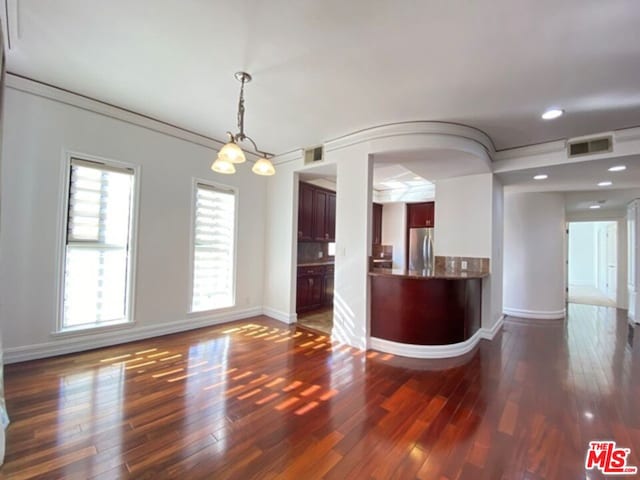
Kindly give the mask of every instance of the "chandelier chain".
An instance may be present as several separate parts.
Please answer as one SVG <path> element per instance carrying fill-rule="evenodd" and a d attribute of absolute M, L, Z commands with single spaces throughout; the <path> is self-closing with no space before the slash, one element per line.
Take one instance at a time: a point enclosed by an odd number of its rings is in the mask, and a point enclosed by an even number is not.
<path fill-rule="evenodd" d="M 244 102 L 244 91 L 245 79 L 244 75 L 241 79 L 241 86 L 239 99 L 238 106 L 238 110 L 237 119 L 239 132 L 237 135 L 237 139 L 241 141 L 245 138 L 244 129 L 244 115 L 245 111 Z"/>

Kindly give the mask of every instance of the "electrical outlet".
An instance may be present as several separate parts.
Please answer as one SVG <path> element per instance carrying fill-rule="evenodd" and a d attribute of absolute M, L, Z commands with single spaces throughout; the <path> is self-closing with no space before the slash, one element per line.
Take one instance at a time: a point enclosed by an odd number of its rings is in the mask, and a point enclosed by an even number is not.
<path fill-rule="evenodd" d="M 462 270 L 466 270 L 467 268 L 467 261 L 463 260 L 461 262 L 461 268 Z"/>

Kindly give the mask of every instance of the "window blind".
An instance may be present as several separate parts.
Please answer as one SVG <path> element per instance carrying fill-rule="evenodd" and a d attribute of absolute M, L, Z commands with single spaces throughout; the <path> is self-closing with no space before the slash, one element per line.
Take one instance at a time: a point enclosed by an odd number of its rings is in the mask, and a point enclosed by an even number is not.
<path fill-rule="evenodd" d="M 232 306 L 234 302 L 233 281 L 233 266 L 235 234 L 235 206 L 236 200 L 234 191 L 227 191 L 203 184 L 197 184 L 195 199 L 193 278 L 192 311 L 201 311 Z"/>
<path fill-rule="evenodd" d="M 131 213 L 132 207 L 133 173 L 130 169 L 118 168 L 97 163 L 73 159 L 71 163 L 65 259 L 63 329 L 97 325 L 127 320 L 127 306 L 128 298 Z"/>

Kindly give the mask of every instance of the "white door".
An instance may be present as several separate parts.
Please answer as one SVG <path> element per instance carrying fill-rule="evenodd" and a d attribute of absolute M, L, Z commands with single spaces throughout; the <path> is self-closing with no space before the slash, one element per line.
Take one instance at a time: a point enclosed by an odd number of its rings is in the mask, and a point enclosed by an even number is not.
<path fill-rule="evenodd" d="M 606 228 L 606 241 L 607 245 L 606 250 L 607 280 L 607 295 L 612 301 L 617 301 L 617 225 L 614 223 L 609 223 Z"/>

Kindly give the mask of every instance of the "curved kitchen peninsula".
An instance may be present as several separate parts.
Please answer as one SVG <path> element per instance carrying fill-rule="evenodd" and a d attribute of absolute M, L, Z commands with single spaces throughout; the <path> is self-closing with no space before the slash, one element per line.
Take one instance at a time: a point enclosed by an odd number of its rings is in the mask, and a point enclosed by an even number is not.
<path fill-rule="evenodd" d="M 482 279 L 489 274 L 480 272 L 452 272 L 443 270 L 427 271 L 417 271 L 382 269 L 374 269 L 369 273 L 371 281 L 371 348 L 404 356 L 424 358 L 441 358 L 461 355 L 471 350 L 479 339 L 481 323 L 482 293 Z"/>

